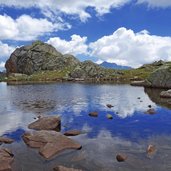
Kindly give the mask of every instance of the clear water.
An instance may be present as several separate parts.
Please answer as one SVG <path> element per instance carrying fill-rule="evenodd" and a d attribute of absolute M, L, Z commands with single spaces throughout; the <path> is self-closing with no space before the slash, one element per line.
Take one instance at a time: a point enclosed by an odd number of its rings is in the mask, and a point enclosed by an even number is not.
<path fill-rule="evenodd" d="M 6 83 L 0 83 L 0 136 L 6 135 L 16 140 L 12 145 L 0 145 L 10 148 L 13 152 L 15 156 L 15 161 L 12 166 L 14 171 L 52 171 L 55 166 L 60 165 L 77 168 L 86 171 L 135 171 L 139 170 L 146 171 L 171 171 L 171 118 L 171 103 L 168 99 L 163 100 L 158 97 L 161 90 L 153 89 L 146 89 L 139 87 L 132 87 L 128 85 L 107 85 L 66 83 L 62 83 L 39 85 L 29 85 L 7 86 Z M 34 121 L 34 118 L 39 115 L 45 116 L 50 115 L 60 115 L 62 119 L 62 132 L 72 129 L 77 129 L 82 130 L 86 133 L 72 138 L 81 143 L 83 147 L 80 151 L 70 150 L 66 151 L 47 161 L 41 157 L 36 149 L 32 149 L 26 146 L 21 139 L 21 135 L 28 130 L 27 125 Z M 149 144 L 155 145 L 157 149 L 156 153 L 152 158 L 148 158 L 146 154 L 146 149 Z M 128 157 L 127 162 L 118 163 L 115 158 L 118 153 L 125 153 Z M 155 115 L 144 114 L 149 109 L 147 105 L 151 105 L 156 111 Z M 88 113 L 93 111 L 99 112 L 99 116 L 95 118 L 89 116 Z M 113 120 L 108 120 L 105 114 L 113 114 Z M 111 109 L 107 108 L 105 104 L 111 104 L 115 106 Z"/>

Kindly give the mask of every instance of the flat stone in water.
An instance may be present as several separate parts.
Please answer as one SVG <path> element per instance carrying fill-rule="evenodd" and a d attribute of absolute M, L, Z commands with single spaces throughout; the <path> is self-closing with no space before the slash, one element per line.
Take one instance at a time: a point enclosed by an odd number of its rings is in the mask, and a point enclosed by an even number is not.
<path fill-rule="evenodd" d="M 0 143 L 4 143 L 9 144 L 13 143 L 15 141 L 13 139 L 4 137 L 0 137 Z"/>
<path fill-rule="evenodd" d="M 79 169 L 69 168 L 62 166 L 58 166 L 54 168 L 54 171 L 83 171 Z"/>
<path fill-rule="evenodd" d="M 66 136 L 76 136 L 81 134 L 81 131 L 77 130 L 71 130 L 67 131 L 63 134 Z"/>
<path fill-rule="evenodd" d="M 49 116 L 47 117 L 43 117 L 36 121 L 30 124 L 29 124 L 28 128 L 30 129 L 39 130 L 53 130 L 60 131 L 61 129 L 61 120 L 59 116 Z"/>
<path fill-rule="evenodd" d="M 14 159 L 14 156 L 10 150 L 6 148 L 0 148 L 0 171 L 11 171 L 11 165 Z"/>
<path fill-rule="evenodd" d="M 89 116 L 96 117 L 98 116 L 98 112 L 91 112 L 90 111 Z"/>
<path fill-rule="evenodd" d="M 43 130 L 41 131 L 36 131 L 32 133 L 25 133 L 22 137 L 25 143 L 29 146 L 35 148 L 39 148 L 39 152 L 44 158 L 48 159 L 61 152 L 64 150 L 69 149 L 81 149 L 82 147 L 80 144 L 73 140 L 65 136 L 58 132 L 54 131 L 49 131 Z"/>

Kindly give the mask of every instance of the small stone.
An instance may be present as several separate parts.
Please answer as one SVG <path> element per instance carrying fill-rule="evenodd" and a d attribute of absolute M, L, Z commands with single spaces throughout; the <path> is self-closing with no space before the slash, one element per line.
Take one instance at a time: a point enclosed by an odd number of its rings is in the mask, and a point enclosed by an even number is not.
<path fill-rule="evenodd" d="M 109 119 L 113 119 L 113 116 L 111 114 L 107 114 L 106 117 Z"/>
<path fill-rule="evenodd" d="M 152 108 L 149 109 L 144 113 L 149 114 L 151 115 L 156 114 L 156 111 Z"/>
<path fill-rule="evenodd" d="M 71 130 L 67 131 L 63 134 L 66 136 L 76 136 L 81 134 L 81 131 L 77 130 Z"/>
<path fill-rule="evenodd" d="M 127 158 L 128 157 L 124 154 L 119 154 L 116 156 L 116 160 L 119 162 L 124 162 Z"/>
<path fill-rule="evenodd" d="M 153 155 L 156 151 L 156 147 L 153 145 L 149 145 L 147 148 L 147 154 L 149 155 Z"/>
<path fill-rule="evenodd" d="M 113 105 L 109 104 L 105 105 L 109 108 L 115 107 Z"/>
<path fill-rule="evenodd" d="M 96 117 L 98 116 L 98 112 L 91 112 L 90 111 L 89 116 Z"/>
<path fill-rule="evenodd" d="M 52 170 L 57 171 L 83 171 L 79 169 L 70 168 L 62 166 L 58 166 L 56 167 Z"/>

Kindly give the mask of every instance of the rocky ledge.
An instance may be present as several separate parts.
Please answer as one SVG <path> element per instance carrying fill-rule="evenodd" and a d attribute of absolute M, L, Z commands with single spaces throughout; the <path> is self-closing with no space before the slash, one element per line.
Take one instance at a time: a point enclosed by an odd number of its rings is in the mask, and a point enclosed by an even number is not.
<path fill-rule="evenodd" d="M 25 143 L 29 146 L 33 148 L 37 148 L 39 149 L 39 153 L 45 158 L 48 159 L 61 152 L 64 150 L 69 149 L 81 149 L 82 147 L 80 144 L 56 131 L 47 131 L 43 130 L 41 131 L 37 131 L 30 133 L 26 133 L 23 135 L 23 139 Z"/>

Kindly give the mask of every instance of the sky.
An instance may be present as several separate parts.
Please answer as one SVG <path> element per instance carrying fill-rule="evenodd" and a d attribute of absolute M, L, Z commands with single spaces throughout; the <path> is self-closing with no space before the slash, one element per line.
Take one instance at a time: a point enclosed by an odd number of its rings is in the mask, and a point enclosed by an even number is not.
<path fill-rule="evenodd" d="M 120 65 L 127 65 L 135 68 L 158 60 L 171 61 L 171 0 L 90 0 L 26 0 L 0 0 L 0 70 L 4 70 L 4 66 L 11 53 L 18 47 L 30 44 L 36 40 L 40 40 L 53 45 L 56 49 L 64 54 L 69 53 L 75 55 L 80 61 L 91 60 L 97 63 L 100 63 L 104 61 L 116 63 Z"/>

